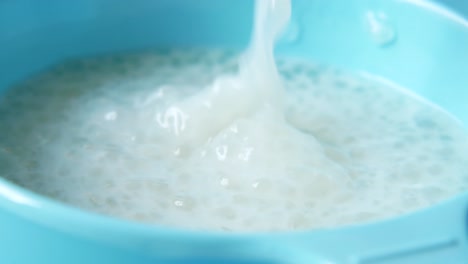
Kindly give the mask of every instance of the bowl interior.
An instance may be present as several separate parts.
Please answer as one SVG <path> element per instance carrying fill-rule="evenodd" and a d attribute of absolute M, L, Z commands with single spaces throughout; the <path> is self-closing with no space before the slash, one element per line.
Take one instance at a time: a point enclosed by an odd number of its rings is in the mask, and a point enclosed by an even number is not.
<path fill-rule="evenodd" d="M 344 68 L 365 72 L 405 87 L 439 105 L 468 125 L 468 73 L 466 69 L 468 61 L 468 21 L 461 16 L 452 13 L 438 5 L 423 1 L 411 0 L 375 0 L 327 1 L 293 0 L 293 27 L 289 31 L 295 31 L 295 38 L 278 46 L 278 53 L 304 57 L 320 63 L 332 64 Z M 33 0 L 18 1 L 4 1 L 0 3 L 0 92 L 14 83 L 64 59 L 103 53 L 123 52 L 160 46 L 204 46 L 242 48 L 246 46 L 249 40 L 252 20 L 253 2 L 249 0 L 226 0 L 222 1 L 204 0 L 136 0 L 129 8 L 127 0 L 88 0 L 72 1 L 50 0 L 48 6 Z M 393 41 L 385 45 L 378 44 L 369 33 L 368 12 L 384 13 L 395 34 Z M 50 206 L 50 202 L 0 180 L 0 200 L 5 199 L 24 205 L 36 205 L 39 199 L 42 208 Z M 55 212 L 64 208 L 54 207 Z M 468 5 L 464 12 L 468 13 Z"/>

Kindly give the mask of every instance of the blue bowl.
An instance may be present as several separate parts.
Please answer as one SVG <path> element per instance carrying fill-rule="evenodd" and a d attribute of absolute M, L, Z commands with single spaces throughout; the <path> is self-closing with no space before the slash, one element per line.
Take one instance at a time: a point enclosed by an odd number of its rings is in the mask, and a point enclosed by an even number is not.
<path fill-rule="evenodd" d="M 389 220 L 339 228 L 299 232 L 232 234 L 197 232 L 140 224 L 101 216 L 75 209 L 22 189 L 0 178 L 0 263 L 11 264 L 45 263 L 49 264 L 114 263 L 334 263 L 391 264 L 466 263 L 468 259 L 468 194 L 462 194 L 433 207 Z M 466 125 L 468 120 L 468 20 L 468 2 L 459 0 L 445 1 L 445 6 L 421 0 L 377 0 L 323 1 L 293 0 L 294 23 L 299 27 L 291 29 L 295 38 L 281 42 L 278 53 L 297 55 L 317 61 L 371 74 L 409 88 L 453 114 Z M 25 78 L 66 58 L 127 51 L 159 46 L 203 46 L 244 48 L 248 42 L 252 20 L 253 2 L 248 0 L 89 0 L 70 1 L 53 0 L 0 0 L 0 91 Z M 366 14 L 370 11 L 384 11 L 397 34 L 391 42 L 380 45 L 370 35 L 366 25 Z"/>

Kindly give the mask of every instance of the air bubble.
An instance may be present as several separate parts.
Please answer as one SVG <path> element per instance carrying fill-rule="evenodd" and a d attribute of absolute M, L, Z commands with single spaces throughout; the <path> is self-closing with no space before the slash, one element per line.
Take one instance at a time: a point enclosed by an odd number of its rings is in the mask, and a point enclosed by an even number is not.
<path fill-rule="evenodd" d="M 176 200 L 172 203 L 177 207 L 183 207 L 184 205 L 184 201 L 182 200 Z"/>
<path fill-rule="evenodd" d="M 222 178 L 220 181 L 220 185 L 224 187 L 227 187 L 229 184 L 229 179 L 227 178 Z"/>

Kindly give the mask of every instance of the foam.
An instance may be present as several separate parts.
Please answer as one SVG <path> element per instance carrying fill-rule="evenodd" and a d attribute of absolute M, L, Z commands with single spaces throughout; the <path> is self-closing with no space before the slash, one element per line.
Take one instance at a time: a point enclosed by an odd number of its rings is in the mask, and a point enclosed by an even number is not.
<path fill-rule="evenodd" d="M 137 221 L 202 230 L 241 231 L 265 231 L 333 227 L 394 216 L 436 203 L 468 188 L 468 143 L 466 131 L 451 117 L 416 99 L 380 83 L 348 73 L 290 58 L 281 59 L 278 63 L 285 88 L 285 119 L 277 119 L 275 111 L 268 108 L 235 118 L 229 123 L 200 144 L 181 147 L 174 134 L 161 127 L 157 117 L 176 103 L 196 95 L 200 87 L 210 87 L 218 75 L 228 76 L 236 72 L 237 55 L 230 52 L 193 50 L 140 53 L 79 60 L 63 64 L 10 90 L 0 105 L 1 124 L 0 149 L 1 175 L 25 187 L 58 200 L 95 212 Z"/>

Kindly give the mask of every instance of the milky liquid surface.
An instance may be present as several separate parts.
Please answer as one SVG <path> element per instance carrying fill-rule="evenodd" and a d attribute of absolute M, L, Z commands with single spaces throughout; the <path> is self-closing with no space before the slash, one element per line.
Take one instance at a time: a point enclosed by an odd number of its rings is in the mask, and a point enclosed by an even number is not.
<path fill-rule="evenodd" d="M 207 121 L 205 125 L 211 136 L 194 141 L 180 141 L 181 120 L 197 114 L 193 112 L 181 114 L 174 106 L 200 95 L 200 89 L 215 89 L 219 76 L 229 78 L 238 72 L 237 55 L 226 51 L 192 51 L 151 52 L 77 60 L 60 65 L 13 88 L 0 98 L 0 175 L 34 191 L 75 206 L 99 213 L 148 223 L 202 230 L 243 231 L 289 230 L 338 226 L 394 216 L 433 204 L 468 189 L 468 143 L 466 131 L 447 114 L 392 87 L 352 74 L 290 58 L 280 59 L 278 65 L 284 89 L 284 118 L 278 118 L 276 110 L 268 107 L 236 116 L 220 129 Z M 242 103 L 242 96 L 234 93 L 224 103 L 227 108 Z M 199 135 L 199 129 L 191 129 L 187 120 L 184 133 Z M 196 110 L 202 112 L 211 107 L 209 102 L 202 102 Z"/>

